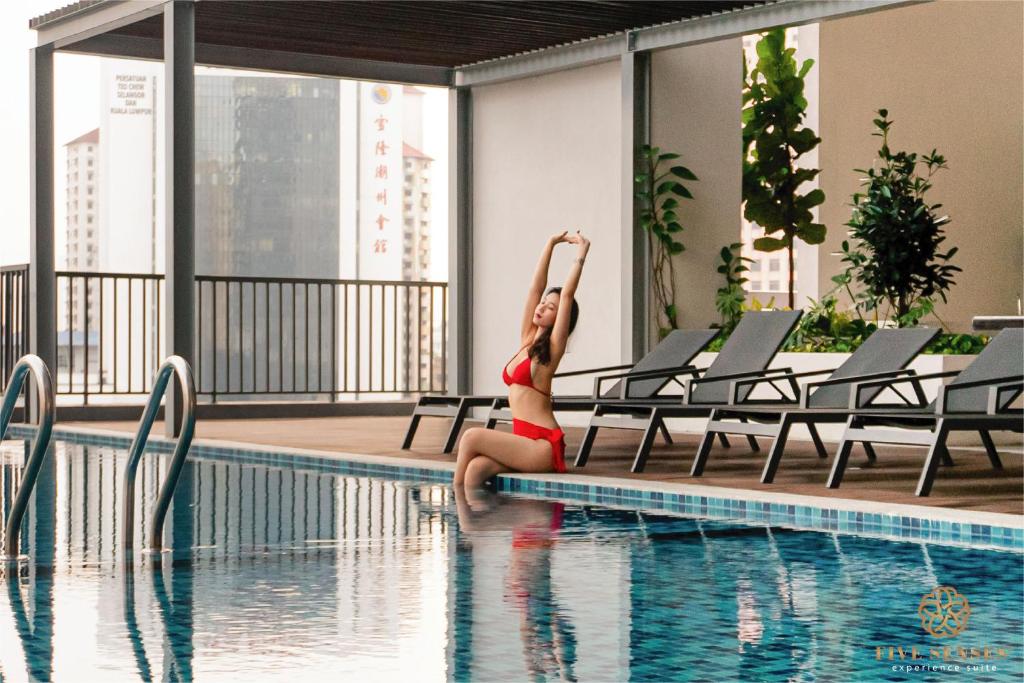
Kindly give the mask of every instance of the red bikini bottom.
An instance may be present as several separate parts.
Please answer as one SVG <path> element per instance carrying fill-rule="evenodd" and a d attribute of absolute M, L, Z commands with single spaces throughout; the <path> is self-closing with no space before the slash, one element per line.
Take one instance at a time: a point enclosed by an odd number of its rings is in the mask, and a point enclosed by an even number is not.
<path fill-rule="evenodd" d="M 541 439 L 549 441 L 552 446 L 552 465 L 555 472 L 563 473 L 567 471 L 564 458 L 565 449 L 564 432 L 560 429 L 550 429 L 522 420 L 513 418 L 513 434 L 523 436 L 534 440 Z"/>

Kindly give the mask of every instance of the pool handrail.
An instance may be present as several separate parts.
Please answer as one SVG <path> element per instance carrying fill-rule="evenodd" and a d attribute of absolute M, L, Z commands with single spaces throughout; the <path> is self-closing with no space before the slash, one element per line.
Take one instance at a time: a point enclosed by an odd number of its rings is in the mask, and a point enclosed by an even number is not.
<path fill-rule="evenodd" d="M 196 392 L 192 371 L 187 361 L 180 356 L 172 355 L 167 358 L 158 371 L 137 431 L 129 452 L 123 487 L 123 548 L 128 559 L 133 551 L 135 482 L 137 469 L 160 404 L 172 375 L 177 376 L 182 388 L 182 424 L 170 463 L 151 518 L 149 548 L 156 553 L 162 550 L 162 528 L 176 485 L 194 434 L 195 422 Z"/>
<path fill-rule="evenodd" d="M 5 534 L 2 561 L 18 560 L 18 544 L 21 524 L 37 479 L 43 460 L 48 449 L 55 417 L 55 397 L 51 373 L 43 360 L 38 355 L 28 354 L 19 359 L 12 372 L 0 411 L 0 441 L 4 439 L 26 376 L 31 372 L 36 382 L 39 407 L 38 429 L 31 453 L 26 464 L 16 498 L 9 514 Z"/>

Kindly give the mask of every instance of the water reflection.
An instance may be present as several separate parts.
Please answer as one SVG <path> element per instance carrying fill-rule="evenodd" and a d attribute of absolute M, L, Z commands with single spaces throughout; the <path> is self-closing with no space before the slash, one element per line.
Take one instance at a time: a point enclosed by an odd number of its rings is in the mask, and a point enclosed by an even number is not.
<path fill-rule="evenodd" d="M 575 629 L 569 616 L 560 603 L 552 578 L 552 553 L 563 521 L 564 507 L 563 503 L 505 497 L 486 491 L 455 487 L 461 546 L 472 552 L 474 537 L 482 534 L 486 537 L 495 531 L 511 531 L 509 558 L 503 594 L 505 602 L 514 606 L 519 618 L 519 633 L 526 674 L 533 680 L 575 680 L 576 646 Z"/>
<path fill-rule="evenodd" d="M 1022 667 L 1022 568 L 1019 554 L 760 527 L 481 493 L 266 464 L 203 458 L 186 465 L 165 531 L 173 552 L 121 561 L 118 518 L 124 453 L 112 449 L 58 444 L 26 519 L 22 550 L 32 558 L 12 572 L 0 594 L 0 672 L 5 680 L 406 679 L 425 680 L 880 680 L 890 677 L 889 664 L 875 659 L 876 645 L 928 645 L 916 614 L 921 595 L 938 585 L 954 585 L 972 601 L 970 629 L 949 645 L 1003 644 L 1013 653 L 995 679 L 1018 680 Z M 167 457 L 152 454 L 142 460 L 136 538 L 140 539 Z M 6 510 L 18 486 L 23 444 L 6 441 L 0 448 L 0 509 Z"/>

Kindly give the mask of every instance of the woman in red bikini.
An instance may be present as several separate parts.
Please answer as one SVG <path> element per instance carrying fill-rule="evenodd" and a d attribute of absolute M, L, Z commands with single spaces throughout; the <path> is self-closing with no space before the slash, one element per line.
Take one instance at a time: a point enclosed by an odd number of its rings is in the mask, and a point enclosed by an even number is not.
<path fill-rule="evenodd" d="M 574 297 L 590 243 L 579 231 L 571 236 L 567 231 L 552 236 L 545 246 L 536 268 L 526 302 L 521 325 L 521 347 L 502 371 L 503 380 L 509 387 L 509 405 L 514 419 L 512 433 L 480 428 L 468 429 L 460 441 L 454 484 L 477 488 L 496 474 L 508 472 L 566 472 L 564 435 L 554 418 L 551 402 L 551 380 L 565 351 L 568 338 L 575 326 L 579 309 Z M 560 243 L 576 244 L 578 252 L 563 286 L 545 290 L 552 251 Z"/>

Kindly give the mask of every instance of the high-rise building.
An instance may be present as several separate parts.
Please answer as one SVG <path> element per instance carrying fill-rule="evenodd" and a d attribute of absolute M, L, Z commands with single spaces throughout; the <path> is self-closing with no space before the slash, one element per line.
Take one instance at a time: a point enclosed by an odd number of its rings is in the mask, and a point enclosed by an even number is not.
<path fill-rule="evenodd" d="M 278 276 L 334 278 L 339 276 L 339 138 L 340 132 L 339 81 L 328 79 L 201 75 L 196 78 L 196 241 L 204 247 L 196 252 L 196 273 L 214 275 Z"/>
<path fill-rule="evenodd" d="M 99 258 L 100 233 L 99 214 L 99 129 L 94 129 L 65 144 L 66 158 L 66 239 L 66 266 L 69 271 L 96 271 L 100 269 Z M 93 286 L 77 279 L 69 282 L 68 305 L 71 322 L 71 330 L 85 330 L 85 315 L 92 321 L 96 318 L 94 309 L 96 304 L 92 296 Z"/>

